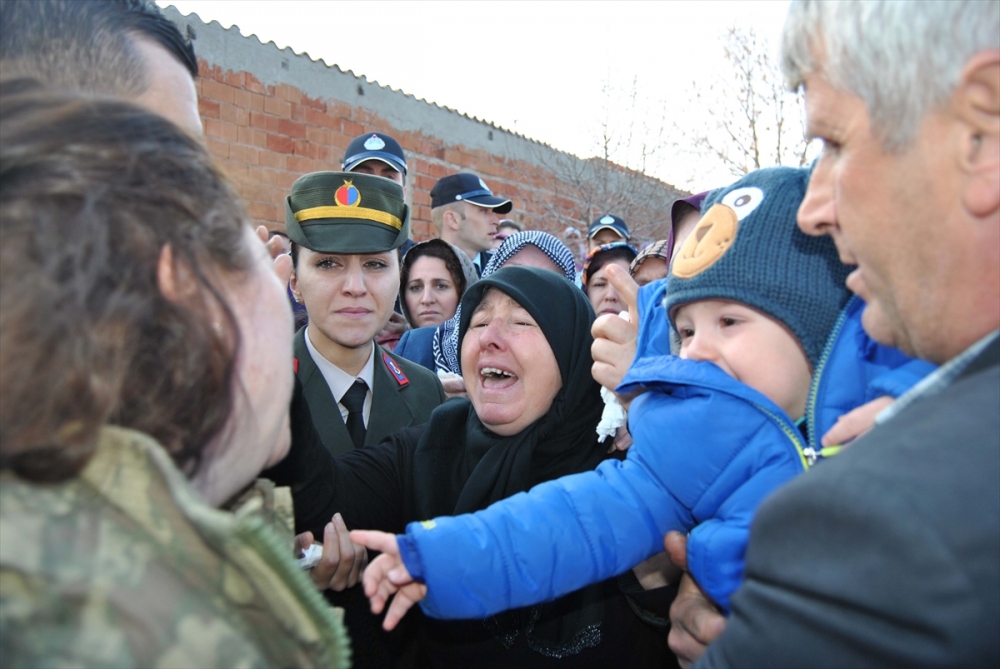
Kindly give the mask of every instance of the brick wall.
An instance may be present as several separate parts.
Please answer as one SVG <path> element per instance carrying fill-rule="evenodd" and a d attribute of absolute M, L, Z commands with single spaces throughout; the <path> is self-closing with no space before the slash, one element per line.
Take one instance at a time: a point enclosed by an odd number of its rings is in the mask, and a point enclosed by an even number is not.
<path fill-rule="evenodd" d="M 411 205 L 411 234 L 417 241 L 435 236 L 430 214 L 430 189 L 439 177 L 459 171 L 473 171 L 485 179 L 494 192 L 514 200 L 512 217 L 527 229 L 541 229 L 560 234 L 567 224 L 583 227 L 604 208 L 593 200 L 589 178 L 600 180 L 605 191 L 609 180 L 623 184 L 619 190 L 642 194 L 618 199 L 613 212 L 624 216 L 644 241 L 664 237 L 669 218 L 669 202 L 685 194 L 660 181 L 597 160 L 584 161 L 494 125 L 414 98 L 299 54 L 241 35 L 237 28 L 223 29 L 216 21 L 206 25 L 194 14 L 185 17 L 169 7 L 166 14 L 192 36 L 199 59 L 198 96 L 208 146 L 223 168 L 237 184 L 252 219 L 273 229 L 283 228 L 284 199 L 292 183 L 302 174 L 319 170 L 338 170 L 348 142 L 361 133 L 380 131 L 395 137 L 406 151 L 408 162 L 407 197 Z"/>

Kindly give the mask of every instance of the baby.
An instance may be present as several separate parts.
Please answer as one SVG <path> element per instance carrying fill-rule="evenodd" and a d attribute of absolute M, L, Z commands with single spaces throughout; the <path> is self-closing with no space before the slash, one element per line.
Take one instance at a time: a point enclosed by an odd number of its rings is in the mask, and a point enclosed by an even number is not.
<path fill-rule="evenodd" d="M 704 216 L 678 252 L 666 285 L 664 307 L 681 340 L 680 356 L 639 354 L 618 391 L 642 394 L 630 405 L 629 426 L 634 442 L 624 462 L 609 461 L 589 472 L 546 483 L 475 514 L 411 524 L 396 546 L 396 538 L 352 533 L 352 538 L 389 553 L 370 567 L 365 586 L 379 610 L 386 595 L 413 579 L 392 605 L 396 615 L 427 593 L 422 606 L 432 617 L 478 617 L 551 599 L 622 572 L 661 550 L 663 533 L 672 530 L 688 531 L 688 568 L 704 590 L 725 611 L 742 578 L 744 556 L 752 514 L 766 495 L 810 466 L 818 456 L 800 429 L 807 423 L 835 341 L 843 327 L 849 295 L 843 283 L 850 269 L 842 264 L 830 239 L 805 236 L 794 221 L 808 181 L 808 170 L 773 168 L 756 171 L 708 198 Z M 855 395 L 840 407 L 845 412 L 870 400 L 872 391 L 857 382 L 842 384 Z M 838 364 L 856 377 L 853 367 L 869 369 L 861 354 Z M 391 583 L 384 572 L 395 565 Z"/>

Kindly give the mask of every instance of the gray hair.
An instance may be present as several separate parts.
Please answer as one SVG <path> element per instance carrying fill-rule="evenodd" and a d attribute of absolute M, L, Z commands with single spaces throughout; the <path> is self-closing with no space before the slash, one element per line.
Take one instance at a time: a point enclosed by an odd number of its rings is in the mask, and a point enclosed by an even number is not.
<path fill-rule="evenodd" d="M 902 150 L 908 146 L 925 114 L 948 103 L 964 67 L 970 58 L 981 51 L 1000 48 L 1000 3 L 990 0 L 924 0 L 920 2 L 906 2 L 898 0 L 793 0 L 783 29 L 781 64 L 789 89 L 801 88 L 805 74 L 820 70 L 830 84 L 857 96 L 865 102 L 873 131 L 887 150 Z"/>

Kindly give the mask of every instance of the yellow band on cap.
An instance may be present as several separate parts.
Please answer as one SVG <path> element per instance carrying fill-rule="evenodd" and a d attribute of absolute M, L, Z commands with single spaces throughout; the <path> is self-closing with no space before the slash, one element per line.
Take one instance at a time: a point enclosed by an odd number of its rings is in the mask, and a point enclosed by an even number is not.
<path fill-rule="evenodd" d="M 336 206 L 319 206 L 298 211 L 294 213 L 295 220 L 300 222 L 324 218 L 348 218 L 369 220 L 390 226 L 397 230 L 401 230 L 403 223 L 398 217 L 383 211 L 369 208 Z"/>

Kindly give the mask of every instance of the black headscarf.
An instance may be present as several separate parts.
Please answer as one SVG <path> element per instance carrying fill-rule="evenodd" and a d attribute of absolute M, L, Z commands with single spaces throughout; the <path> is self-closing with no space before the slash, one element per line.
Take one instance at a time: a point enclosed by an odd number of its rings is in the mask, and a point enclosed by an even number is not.
<path fill-rule="evenodd" d="M 605 456 L 605 449 L 599 445 L 596 430 L 603 408 L 599 387 L 591 375 L 591 326 L 595 315 L 586 297 L 570 281 L 550 271 L 527 267 L 507 267 L 471 286 L 463 297 L 459 333 L 460 347 L 473 313 L 489 289 L 496 288 L 519 303 L 538 324 L 553 351 L 562 377 L 562 386 L 546 414 L 517 435 L 506 437 L 494 434 L 481 423 L 469 399 L 451 400 L 435 410 L 414 455 L 417 513 L 423 518 L 474 512 L 539 483 L 573 473 L 593 469 Z"/>
<path fill-rule="evenodd" d="M 506 437 L 494 434 L 481 423 L 469 399 L 453 399 L 435 409 L 414 453 L 415 510 L 420 519 L 474 512 L 545 481 L 595 468 L 606 456 L 606 449 L 599 444 L 596 428 L 603 410 L 600 388 L 591 375 L 591 328 L 595 315 L 585 295 L 566 278 L 547 270 L 521 266 L 504 268 L 471 286 L 462 299 L 459 329 L 459 351 L 473 313 L 489 289 L 496 288 L 518 302 L 539 325 L 555 356 L 563 383 L 547 413 L 518 434 Z M 529 647 L 542 655 L 556 658 L 572 655 L 600 643 L 603 615 L 602 585 L 588 587 L 548 604 L 511 611 L 485 619 L 481 629 L 510 649 L 517 635 L 524 632 Z M 441 626 L 438 633 L 448 639 L 477 623 L 427 621 L 431 628 Z"/>

